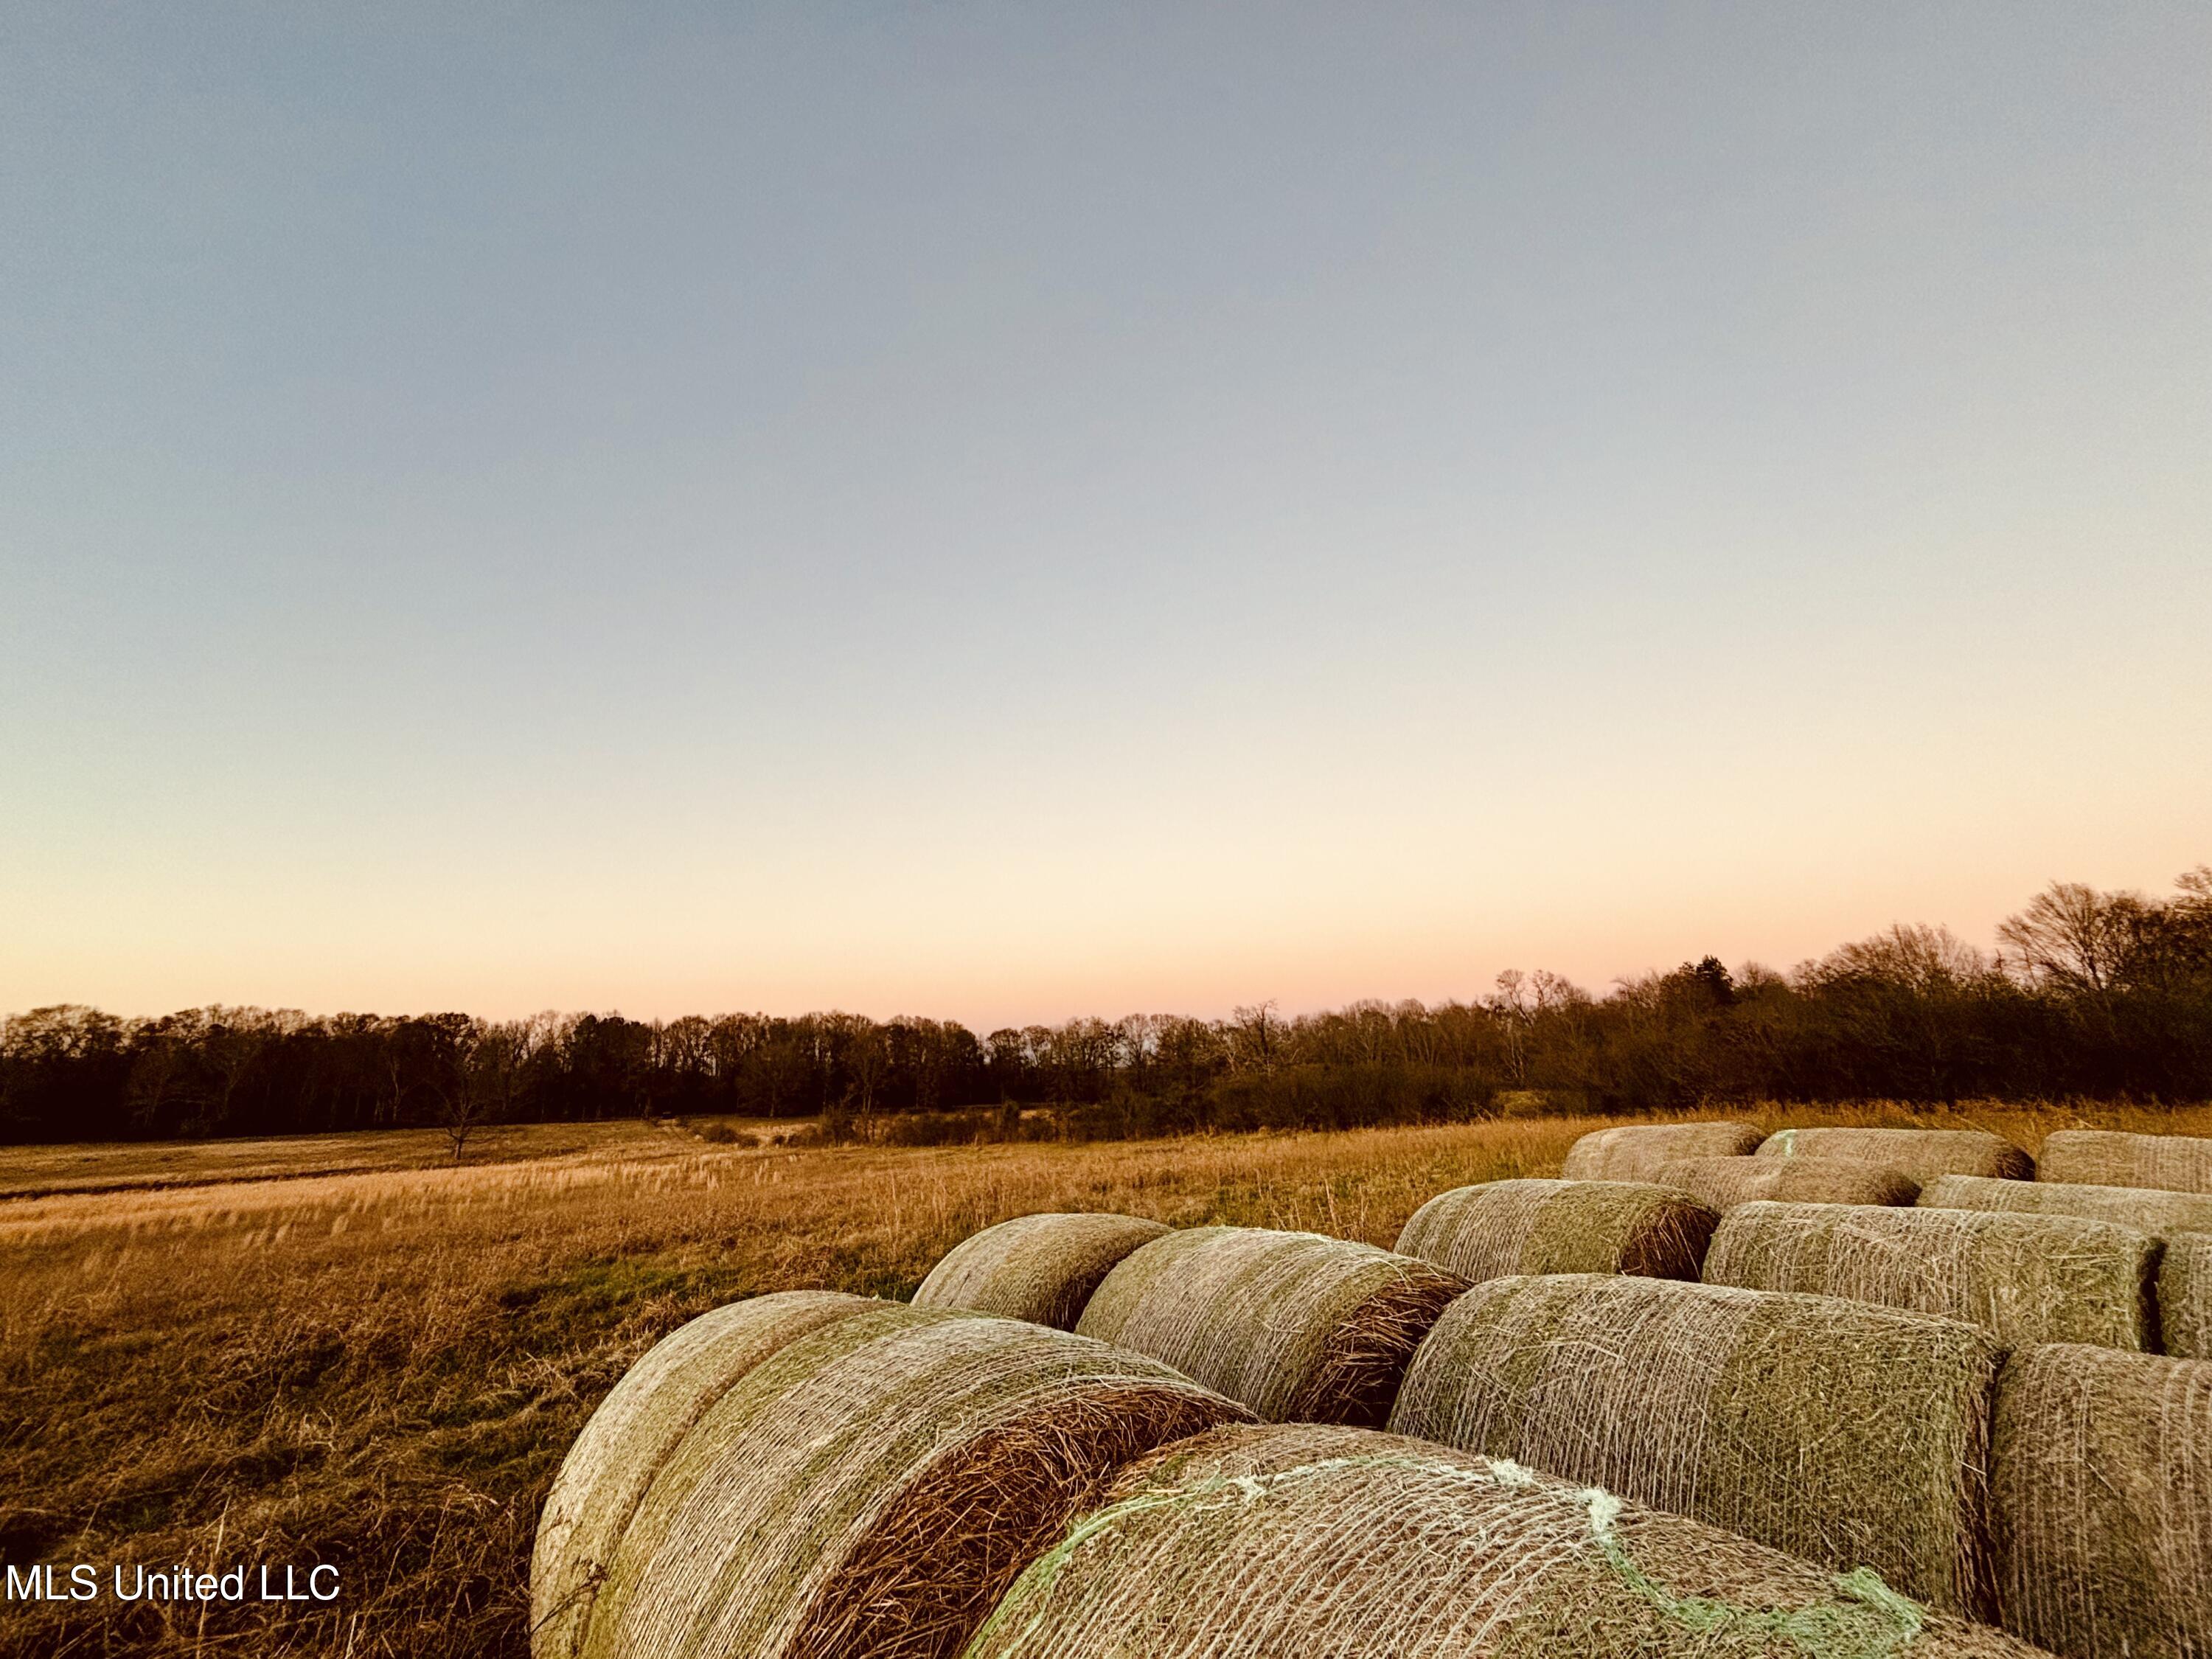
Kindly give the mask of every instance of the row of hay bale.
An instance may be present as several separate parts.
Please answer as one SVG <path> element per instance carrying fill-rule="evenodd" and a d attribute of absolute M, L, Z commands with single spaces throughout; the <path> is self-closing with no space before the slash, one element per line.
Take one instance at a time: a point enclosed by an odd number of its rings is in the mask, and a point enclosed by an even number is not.
<path fill-rule="evenodd" d="M 1742 1157 L 1832 1158 L 1883 1167 L 1921 1184 L 1946 1176 L 2212 1194 L 2212 1139 L 2087 1129 L 2054 1131 L 2045 1136 L 2035 1158 L 2002 1137 L 1984 1130 L 1831 1127 L 1786 1128 L 1765 1136 L 1753 1125 L 1735 1121 L 1620 1126 L 1585 1134 L 1571 1149 L 1561 1172 L 1569 1178 L 1656 1179 L 1662 1166 L 1693 1160 Z"/>
<path fill-rule="evenodd" d="M 1932 1659 L 2028 1659 L 2021 1643 L 1916 1604 L 1867 1572 L 1837 1573 L 1723 1531 L 1499 1458 L 1354 1426 L 1255 1424 L 1245 1407 L 1151 1360 L 1075 1334 L 996 1316 L 795 1291 L 735 1304 L 684 1327 L 642 1359 L 601 1405 L 564 1462 L 545 1505 L 532 1563 L 532 1650 L 538 1659 L 1459 1659 L 1462 1656 L 1916 1655 Z"/>
<path fill-rule="evenodd" d="M 1823 1159 L 1884 1170 L 1917 1183 L 1953 1173 L 2007 1179 L 2026 1179 L 2035 1174 L 2035 1162 L 2026 1152 L 1998 1135 L 1983 1130 L 1829 1127 L 1783 1129 L 1765 1136 L 1755 1126 L 1735 1121 L 1623 1125 L 1584 1134 L 1570 1148 L 1561 1174 L 1570 1179 L 1656 1180 L 1666 1166 L 1717 1158 Z"/>
<path fill-rule="evenodd" d="M 916 1291 L 915 1304 L 1031 1319 L 1156 1358 L 1271 1420 L 1380 1426 L 1388 1416 L 1406 1365 L 1446 1306 L 1468 1288 L 1468 1279 L 1412 1256 L 1316 1234 L 1219 1226 L 1174 1231 L 1132 1218 L 1058 1213 L 1022 1218 L 981 1231 L 951 1250 Z"/>
<path fill-rule="evenodd" d="M 1507 1181 L 1439 1194 L 1407 1222 L 1396 1255 L 1317 1236 L 1225 1228 L 1121 1230 L 1122 1260 L 1101 1274 L 1097 1256 L 1115 1218 L 1037 1216 L 985 1231 L 951 1252 L 916 1299 L 962 1297 L 992 1308 L 1073 1306 L 1056 1281 L 1063 1274 L 1098 1284 L 1074 1328 L 1172 1364 L 1270 1420 L 1373 1426 L 1532 1468 L 1724 1529 L 1963 1616 L 1997 1617 L 2071 1653 L 2104 1653 L 2081 1632 L 2085 1618 L 2123 1631 L 2133 1653 L 2191 1652 L 2160 1634 L 2171 1626 L 2212 1644 L 2212 1577 L 2192 1577 L 2212 1543 L 2212 1505 L 2188 1498 L 2191 1458 L 2212 1471 L 2212 1398 L 2183 1411 L 2165 1462 L 2130 1486 L 2136 1506 L 2151 1489 L 2180 1493 L 2163 1554 L 2110 1542 L 2150 1533 L 2096 1511 L 2112 1486 L 2069 1490 L 2063 1454 L 2035 1475 L 2034 1411 L 2013 1410 L 2008 1449 L 1993 1444 L 2000 1372 L 2023 1330 L 2085 1331 L 2124 1347 L 2128 1332 L 2097 1326 L 2101 1310 L 2132 1305 L 2097 1252 L 2057 1265 L 2026 1255 L 2021 1308 L 1984 1308 L 1979 1320 L 1784 1288 L 1695 1283 L 1703 1243 L 1687 1196 L 1637 1182 Z M 1951 1224 L 1948 1212 L 1758 1203 L 1702 1220 L 1718 1254 L 1767 1218 Z M 1970 1314 L 1961 1290 L 2001 1282 L 1999 1253 L 1930 1279 Z M 1885 1258 L 1907 1296 L 1914 1245 Z M 2072 1530 L 2003 1516 L 2072 1515 Z M 2158 1589 L 2142 1608 L 2120 1608 L 2138 1583 Z M 2083 1588 L 2057 1599 L 2038 1588 L 2051 1577 Z M 2010 1486 L 1992 1496 L 1991 1468 L 2014 1472 Z M 1577 1249 L 1607 1265 L 1576 1272 Z M 2141 1391 L 2139 1373 L 2112 1379 Z"/>
<path fill-rule="evenodd" d="M 1586 1135 L 1568 1156 L 1570 1171 L 1637 1172 L 1641 1181 L 1698 1199 L 1719 1214 L 1695 1269 L 1624 1264 L 1617 1270 L 1705 1279 L 1741 1287 L 1836 1295 L 1982 1323 L 2008 1343 L 2078 1342 L 2212 1358 L 2212 1194 L 2021 1178 L 2027 1154 L 1984 1131 L 1818 1128 L 1781 1132 L 1761 1141 L 1747 1124 L 1624 1126 Z M 2045 1173 L 2096 1165 L 2178 1182 L 2206 1167 L 2212 1140 L 2069 1130 L 2047 1137 Z M 1626 1203 L 1592 1179 L 1551 1200 L 1560 1206 Z M 1449 1201 L 1498 1208 L 1504 1195 Z M 1573 1266 L 1606 1271 L 1594 1260 Z M 1646 1208 L 1661 1203 L 1647 1188 Z"/>

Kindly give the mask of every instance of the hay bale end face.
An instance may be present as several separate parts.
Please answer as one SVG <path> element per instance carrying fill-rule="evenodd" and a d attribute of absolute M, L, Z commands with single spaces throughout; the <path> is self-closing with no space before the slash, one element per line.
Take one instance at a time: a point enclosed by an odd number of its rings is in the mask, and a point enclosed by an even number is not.
<path fill-rule="evenodd" d="M 1719 1216 L 1717 1210 L 1682 1191 L 1641 1182 L 1514 1179 L 1453 1189 L 1428 1200 L 1408 1219 L 1395 1244 L 1400 1254 L 1421 1259 L 1471 1282 L 1523 1273 L 1615 1273 L 1670 1279 L 1695 1279 Z"/>
<path fill-rule="evenodd" d="M 1732 1121 L 1684 1123 L 1622 1125 L 1588 1133 L 1576 1141 L 1565 1159 L 1561 1173 L 1565 1178 L 1650 1181 L 1662 1164 L 1686 1158 L 1749 1154 L 1760 1144 L 1760 1133 L 1754 1126 Z"/>
<path fill-rule="evenodd" d="M 2165 1352 L 2176 1357 L 2212 1362 L 2212 1233 L 2176 1233 L 2166 1239 L 2158 1279 L 2159 1312 Z"/>
<path fill-rule="evenodd" d="M 1350 1428 L 1285 1425 L 1225 1429 L 1163 1449 L 1127 1470 L 1108 1498 L 1019 1578 L 969 1648 L 966 1659 L 1123 1659 L 1170 1654 L 1217 1659 L 1532 1659 L 1548 1654 L 1613 1659 L 1913 1656 L 1913 1659 L 2032 1659 L 2033 1650 L 1998 1632 L 1925 1610 L 1867 1577 L 1844 1577 L 1739 1537 L 1498 1462 L 1402 1437 Z"/>
<path fill-rule="evenodd" d="M 2184 1231 L 2212 1231 L 2212 1195 L 2135 1188 L 1946 1176 L 1924 1186 L 1918 1204 L 1924 1207 L 2002 1211 L 2077 1216 L 2132 1227 L 2160 1237 Z"/>
<path fill-rule="evenodd" d="M 2080 1218 L 2011 1212 L 1756 1202 L 1737 1207 L 1723 1218 L 1705 1261 L 1705 1282 L 1752 1290 L 1812 1293 L 1941 1316 L 1981 1326 L 2007 1345 L 2077 1341 L 2138 1352 L 2156 1345 L 2157 1242 L 2138 1231 Z"/>
<path fill-rule="evenodd" d="M 1994 1448 L 1994 1504 L 2002 1620 L 2007 1629 L 2070 1659 L 2195 1659 L 2212 1652 L 2212 1364 L 2069 1345 L 2021 1349 L 2006 1364 L 1998 1394 Z"/>
<path fill-rule="evenodd" d="M 1311 1234 L 1218 1227 L 1172 1232 L 1133 1252 L 1099 1285 L 1077 1326 L 1079 1333 L 1159 1359 L 1272 1420 L 1381 1425 L 1408 1361 L 1443 1309 L 1468 1287 L 1462 1279 L 1425 1263 L 1358 1243 Z"/>
<path fill-rule="evenodd" d="M 924 1280 L 914 1297 L 914 1306 L 961 1308 L 1073 1330 L 1087 1301 L 1107 1274 L 1131 1252 L 1170 1231 L 1160 1222 L 1113 1213 L 1047 1213 L 1020 1217 L 980 1231 L 949 1251 Z"/>
<path fill-rule="evenodd" d="M 885 1303 L 804 1335 L 755 1366 L 698 1419 L 653 1479 L 608 1564 L 579 1647 L 590 1659 L 950 1659 L 1020 1570 L 1094 1502 L 1115 1470 L 1158 1445 L 1246 1417 L 1242 1409 L 1155 1362 L 1030 1323 Z"/>
<path fill-rule="evenodd" d="M 2094 1130 L 2056 1131 L 2045 1138 L 2038 1160 L 2040 1179 L 2058 1182 L 2156 1188 L 2212 1194 L 2212 1139 Z"/>
<path fill-rule="evenodd" d="M 872 1299 L 828 1291 L 800 1291 L 763 1296 L 718 1309 L 684 1324 L 641 1357 L 607 1395 L 568 1450 L 542 1510 L 531 1563 L 532 1650 L 538 1659 L 570 1659 L 578 1651 L 601 1577 L 654 1475 L 700 1418 L 763 1360 L 814 1330 L 882 1305 Z"/>
<path fill-rule="evenodd" d="M 1811 1156 L 1850 1158 L 1893 1169 L 1923 1186 L 1946 1174 L 2027 1181 L 2034 1176 L 2035 1163 L 2026 1152 L 2000 1136 L 1981 1130 L 1820 1127 L 1780 1130 L 1759 1145 L 1756 1155 L 1767 1158 Z"/>
<path fill-rule="evenodd" d="M 1661 1165 L 1651 1179 L 1656 1183 L 1686 1192 L 1723 1213 L 1737 1205 L 1759 1200 L 1900 1206 L 1915 1203 L 1919 1186 L 1899 1170 L 1853 1159 L 1828 1157 L 1760 1158 L 1747 1155 L 1682 1160 Z"/>
<path fill-rule="evenodd" d="M 1448 1310 L 1410 1367 L 1389 1425 L 1395 1431 L 1512 1461 L 1711 1524 L 1845 1571 L 1870 1568 L 1894 1588 L 1948 1611 L 1973 1616 L 1990 1603 L 1984 1475 L 1991 1391 L 2002 1348 L 1984 1331 L 1960 1322 L 1830 1298 L 1620 1276 L 1565 1275 L 1498 1279 L 1478 1286 Z"/>

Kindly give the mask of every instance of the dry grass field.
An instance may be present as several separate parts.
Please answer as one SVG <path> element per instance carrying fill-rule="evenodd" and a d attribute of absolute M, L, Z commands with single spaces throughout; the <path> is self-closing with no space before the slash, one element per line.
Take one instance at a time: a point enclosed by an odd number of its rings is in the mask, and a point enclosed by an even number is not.
<path fill-rule="evenodd" d="M 173 1148 L 12 1149 L 1 1161 L 0 1241 L 0 1560 L 228 1565 L 337 1563 L 343 1592 L 331 1607 L 0 1604 L 0 1655 L 526 1655 L 527 1553 L 538 1507 L 556 1466 L 592 1406 L 640 1352 L 682 1321 L 724 1301 L 772 1290 L 817 1285 L 904 1297 L 946 1248 L 978 1226 L 1036 1209 L 1115 1208 L 1182 1224 L 1218 1221 L 1321 1231 L 1387 1245 L 1423 1199 L 1467 1182 L 1552 1171 L 1589 1120 L 1536 1120 L 1334 1133 L 913 1150 L 729 1149 L 651 1125 L 573 1126 L 508 1133 L 456 1169 L 444 1144 L 371 1136 Z M 2166 1113 L 1976 1109 L 1936 1119 L 1873 1105 L 1849 1112 L 1769 1109 L 1762 1122 L 1968 1122 L 2007 1133 L 2033 1150 L 2049 1129 L 2086 1123 L 2212 1134 L 2212 1106 Z"/>

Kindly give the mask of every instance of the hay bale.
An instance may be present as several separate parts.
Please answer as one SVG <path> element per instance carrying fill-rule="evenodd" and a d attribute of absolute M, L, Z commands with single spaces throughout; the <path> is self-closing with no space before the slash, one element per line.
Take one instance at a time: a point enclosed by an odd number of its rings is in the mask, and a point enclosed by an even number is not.
<path fill-rule="evenodd" d="M 1173 1232 L 1130 1254 L 1102 1283 L 1077 1324 L 1079 1333 L 1151 1356 L 1241 1402 L 1265 1419 L 1381 1425 L 1411 1356 L 1445 1306 L 1466 1288 L 1464 1280 L 1421 1262 L 1362 1244 L 1313 1234 L 1217 1227 Z"/>
<path fill-rule="evenodd" d="M 2129 1226 L 2160 1237 L 2183 1231 L 2212 1231 L 2212 1196 L 2137 1188 L 1946 1176 L 1924 1186 L 1917 1203 L 1923 1207 L 2006 1211 L 2077 1216 Z"/>
<path fill-rule="evenodd" d="M 2176 1233 L 2166 1239 L 2160 1268 L 2157 1293 L 2162 1346 L 2167 1355 L 2212 1361 L 2212 1233 Z"/>
<path fill-rule="evenodd" d="M 2003 1369 L 1996 1412 L 1993 1490 L 2001 1608 L 2004 1627 L 2073 1659 L 2198 1659 L 2212 1651 L 2212 1364 L 2075 1346 L 2045 1346 L 2019 1351 Z"/>
<path fill-rule="evenodd" d="M 1516 1462 L 1712 1524 L 1839 1570 L 1871 1569 L 1899 1590 L 1948 1611 L 1972 1615 L 1989 1605 L 1984 1474 L 1990 1394 L 2002 1349 L 1983 1330 L 1960 1322 L 1836 1299 L 1623 1276 L 1562 1275 L 1495 1279 L 1462 1296 L 1439 1322 L 1408 1370 L 1389 1428 Z"/>
<path fill-rule="evenodd" d="M 2027 1153 L 2002 1137 L 1982 1130 L 1838 1127 L 1822 1127 L 1782 1130 L 1767 1138 L 1757 1149 L 1757 1156 L 1772 1158 L 1806 1156 L 1846 1158 L 1892 1168 L 1924 1187 L 1930 1182 L 1948 1174 L 2027 1181 L 2034 1176 L 2036 1164 Z"/>
<path fill-rule="evenodd" d="M 2080 1218 L 2011 1212 L 1756 1202 L 1736 1207 L 1723 1218 L 1705 1262 L 1705 1282 L 1759 1291 L 1808 1292 L 1933 1314 L 1980 1325 L 2006 1345 L 2077 1341 L 2139 1352 L 2157 1346 L 2155 1278 L 2160 1251 L 2156 1240 L 2135 1230 Z"/>
<path fill-rule="evenodd" d="M 812 1330 L 882 1305 L 872 1299 L 834 1292 L 801 1291 L 759 1297 L 714 1310 L 681 1326 L 640 1358 L 602 1401 L 561 1464 L 541 1513 L 531 1566 L 532 1650 L 540 1659 L 571 1659 L 578 1651 L 602 1574 L 653 1478 L 698 1419 L 760 1362 Z"/>
<path fill-rule="evenodd" d="M 1472 1282 L 1522 1273 L 1617 1273 L 1672 1279 L 1696 1279 L 1719 1212 L 1682 1190 L 1648 1183 L 1623 1181 L 1512 1179 L 1453 1189 L 1429 1200 L 1408 1219 L 1395 1244 L 1399 1253 L 1426 1261 Z"/>
<path fill-rule="evenodd" d="M 2046 1135 L 2039 1155 L 2039 1179 L 2072 1183 L 2155 1188 L 2212 1194 L 2212 1139 L 2094 1130 L 2065 1130 Z"/>
<path fill-rule="evenodd" d="M 1026 1322 L 885 1303 L 804 1335 L 757 1364 L 698 1419 L 652 1480 L 608 1563 L 578 1650 L 586 1659 L 945 1659 L 957 1651 L 1016 1574 L 1097 1498 L 1115 1469 L 1159 1444 L 1243 1418 L 1243 1410 L 1155 1362 Z"/>
<path fill-rule="evenodd" d="M 1565 1178 L 1650 1181 L 1660 1164 L 1686 1158 L 1748 1154 L 1761 1142 L 1756 1127 L 1733 1121 L 1621 1125 L 1583 1134 L 1570 1147 L 1561 1171 Z"/>
<path fill-rule="evenodd" d="M 967 1650 L 966 1659 L 1523 1659 L 1554 1654 L 1611 1659 L 2033 1659 L 2033 1650 L 1998 1632 L 1927 1611 L 1867 1575 L 1836 1575 L 1736 1536 L 1498 1462 L 1398 1437 L 1346 1427 L 1228 1428 L 1163 1449 L 1126 1471 L 1104 1508 L 1079 1520 L 1065 1540 L 1022 1574 Z"/>
<path fill-rule="evenodd" d="M 1072 1331 L 1089 1298 L 1109 1272 L 1133 1250 L 1170 1231 L 1160 1222 L 1112 1213 L 1044 1213 L 1021 1217 L 981 1230 L 947 1252 L 916 1291 L 913 1305 L 968 1309 Z"/>
<path fill-rule="evenodd" d="M 1738 1204 L 1761 1200 L 1853 1205 L 1911 1206 L 1918 1196 L 1918 1184 L 1893 1169 L 1848 1158 L 1820 1157 L 1766 1158 L 1743 1155 L 1680 1160 L 1662 1165 L 1652 1176 L 1654 1182 L 1688 1193 L 1723 1213 Z"/>

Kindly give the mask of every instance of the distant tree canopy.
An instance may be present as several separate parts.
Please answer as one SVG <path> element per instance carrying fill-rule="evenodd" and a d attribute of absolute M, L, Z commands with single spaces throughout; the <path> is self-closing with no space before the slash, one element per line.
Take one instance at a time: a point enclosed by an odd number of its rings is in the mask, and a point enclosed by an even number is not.
<path fill-rule="evenodd" d="M 840 1125 L 1008 1105 L 1054 1107 L 1047 1127 L 1080 1134 L 1143 1134 L 1209 1127 L 1334 1127 L 1464 1117 L 1494 1109 L 1628 1110 L 1756 1099 L 2105 1097 L 2168 1101 L 2212 1097 L 2212 866 L 2197 866 L 2165 898 L 2056 883 L 2001 926 L 1994 956 L 1931 927 L 1899 926 L 1782 974 L 1752 963 L 1733 973 L 1715 957 L 1619 983 L 1601 999 L 1549 972 L 1500 974 L 1492 994 L 1468 1003 L 1369 1002 L 1286 1019 L 1265 1003 L 1216 1020 L 1147 1014 L 975 1034 L 955 1022 L 842 1014 L 690 1016 L 669 1021 L 550 1013 L 505 1023 L 453 1012 L 393 1017 L 213 1006 L 133 1021 L 75 1005 L 41 1007 L 0 1022 L 0 1140 L 16 1142 L 295 1133 L 423 1125 L 715 1114 L 830 1117 Z"/>

